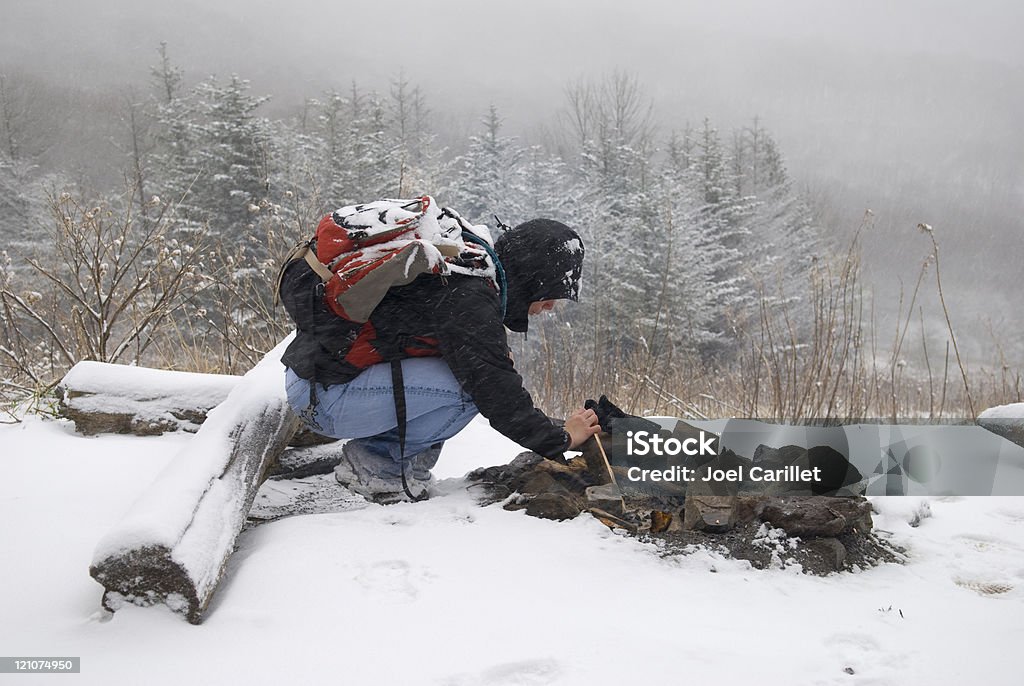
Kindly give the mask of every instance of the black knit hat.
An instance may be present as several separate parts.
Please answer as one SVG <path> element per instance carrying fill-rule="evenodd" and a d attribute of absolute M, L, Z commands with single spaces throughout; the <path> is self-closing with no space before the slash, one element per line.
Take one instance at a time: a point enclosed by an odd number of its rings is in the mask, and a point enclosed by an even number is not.
<path fill-rule="evenodd" d="M 584 246 L 578 234 L 566 225 L 551 219 L 535 219 L 519 225 L 503 234 L 495 243 L 495 250 L 504 269 L 507 281 L 508 295 L 504 324 L 513 331 L 525 333 L 528 329 L 528 311 L 531 303 L 543 300 L 567 299 L 578 301 L 584 254 Z"/>

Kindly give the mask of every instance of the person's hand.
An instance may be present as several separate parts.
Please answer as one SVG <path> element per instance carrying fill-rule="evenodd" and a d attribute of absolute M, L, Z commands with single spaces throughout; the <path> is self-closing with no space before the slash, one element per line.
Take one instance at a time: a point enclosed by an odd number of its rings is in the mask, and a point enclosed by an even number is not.
<path fill-rule="evenodd" d="M 588 409 L 580 409 L 571 414 L 566 420 L 564 427 L 565 431 L 569 433 L 571 440 L 570 449 L 576 449 L 601 430 L 598 420 L 597 414 L 592 410 Z"/>

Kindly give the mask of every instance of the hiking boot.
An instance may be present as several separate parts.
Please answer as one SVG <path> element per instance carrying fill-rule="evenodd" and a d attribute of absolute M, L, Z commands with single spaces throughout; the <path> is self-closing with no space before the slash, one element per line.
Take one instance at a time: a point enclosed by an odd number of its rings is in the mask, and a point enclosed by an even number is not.
<path fill-rule="evenodd" d="M 432 483 L 434 479 L 430 470 L 436 465 L 445 441 L 441 441 L 432 445 L 427 449 L 422 451 L 411 458 L 409 462 L 411 466 L 411 477 L 419 481 Z M 407 472 L 407 480 L 410 475 Z"/>
<path fill-rule="evenodd" d="M 334 470 L 336 479 L 341 485 L 375 503 L 386 504 L 412 500 L 403 488 L 401 475 L 392 473 L 401 468 L 388 456 L 382 456 L 370 450 L 357 440 L 347 442 L 343 447 L 341 460 Z M 406 477 L 408 488 L 416 499 L 426 497 L 430 478 L 428 471 L 426 480 L 415 478 L 412 469 L 407 469 Z"/>

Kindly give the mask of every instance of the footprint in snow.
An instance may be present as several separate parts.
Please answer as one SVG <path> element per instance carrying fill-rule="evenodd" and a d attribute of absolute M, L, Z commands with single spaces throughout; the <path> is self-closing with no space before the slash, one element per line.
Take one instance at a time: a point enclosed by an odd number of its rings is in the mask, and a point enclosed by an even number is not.
<path fill-rule="evenodd" d="M 364 566 L 354 578 L 367 592 L 379 598 L 380 602 L 388 604 L 404 604 L 415 600 L 419 595 L 419 587 L 422 583 L 429 582 L 433 576 L 430 572 L 418 567 L 414 569 L 409 563 L 403 560 L 386 560 Z"/>
<path fill-rule="evenodd" d="M 1020 550 L 1020 546 L 1008 540 L 999 537 L 982 534 L 967 533 L 955 535 L 954 538 L 965 543 L 978 552 L 1016 551 Z"/>
<path fill-rule="evenodd" d="M 1015 585 L 1006 579 L 1014 576 L 1021 577 L 1019 566 L 1021 546 L 1010 540 L 983 534 L 970 533 L 955 535 L 952 539 L 968 549 L 966 554 L 957 554 L 949 562 L 953 566 L 951 580 L 956 585 L 974 592 L 984 597 L 997 597 L 1004 596 L 1014 590 Z"/>
<path fill-rule="evenodd" d="M 1014 589 L 1014 585 L 1005 581 L 997 580 L 987 580 L 975 578 L 954 577 L 953 581 L 957 586 L 974 591 L 982 596 L 989 597 L 999 596 L 1008 593 Z"/>

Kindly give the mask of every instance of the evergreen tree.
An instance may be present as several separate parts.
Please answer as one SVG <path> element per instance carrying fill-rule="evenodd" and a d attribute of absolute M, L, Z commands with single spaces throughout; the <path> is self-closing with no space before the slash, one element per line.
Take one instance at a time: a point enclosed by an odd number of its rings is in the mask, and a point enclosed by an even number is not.
<path fill-rule="evenodd" d="M 317 179 L 322 186 L 324 201 L 332 208 L 344 206 L 353 194 L 357 171 L 351 163 L 349 158 L 352 141 L 352 108 L 358 109 L 360 95 L 353 84 L 352 90 L 353 100 L 347 99 L 336 91 L 326 91 L 320 99 L 312 101 L 311 105 L 315 115 L 313 138 L 319 145 L 319 154 L 314 155 Z"/>
<path fill-rule="evenodd" d="M 353 149 L 352 162 L 356 167 L 358 174 L 356 187 L 358 202 L 387 197 L 400 197 L 402 190 L 401 148 L 399 143 L 393 136 L 388 117 L 386 102 L 375 93 L 371 93 L 367 99 L 364 118 L 353 120 Z"/>
<path fill-rule="evenodd" d="M 40 126 L 43 108 L 50 108 L 24 79 L 17 79 L 0 72 L 0 235 L 5 237 L 7 245 L 32 246 L 32 235 L 37 223 L 45 214 L 46 192 L 58 182 L 57 175 L 42 174 L 39 161 L 52 143 L 48 141 L 44 123 Z"/>
<path fill-rule="evenodd" d="M 255 115 L 255 111 L 267 98 L 257 98 L 248 94 L 249 82 L 233 75 L 227 84 L 221 86 L 213 79 L 200 83 L 195 90 L 200 118 L 196 130 L 199 146 L 192 151 L 192 163 L 198 168 L 199 180 L 194 191 L 197 201 L 214 232 L 230 231 L 246 224 L 250 206 L 268 194 L 268 150 L 267 122 Z"/>
<path fill-rule="evenodd" d="M 180 72 L 164 64 L 153 71 L 157 96 L 162 98 L 156 113 L 156 153 L 154 157 L 154 193 L 169 195 L 171 200 L 180 203 L 180 214 L 191 223 L 208 225 L 211 233 L 236 232 L 248 225 L 250 206 L 257 205 L 269 193 L 270 155 L 269 123 L 256 115 L 256 110 L 267 98 L 250 96 L 248 82 L 234 74 L 225 85 L 212 77 L 185 93 L 181 87 Z"/>
<path fill-rule="evenodd" d="M 533 145 L 524 151 L 522 166 L 523 195 L 521 199 L 522 215 L 506 220 L 508 224 L 513 225 L 533 218 L 542 217 L 554 219 L 572 225 L 583 219 L 579 207 L 579 200 L 575 185 L 570 182 L 572 178 L 566 164 L 556 155 L 549 154 L 541 145 Z"/>
<path fill-rule="evenodd" d="M 183 77 L 181 70 L 170 64 L 165 43 L 160 46 L 161 64 L 151 68 L 152 85 L 156 107 L 153 117 L 155 121 L 154 139 L 155 151 L 153 156 L 150 188 L 157 197 L 163 196 L 169 202 L 179 204 L 181 219 L 187 219 L 190 206 L 196 206 L 191 195 L 194 183 L 198 182 L 199 168 L 194 162 L 192 151 L 199 142 L 197 127 L 198 112 L 191 94 L 185 93 L 182 86 Z M 200 212 L 196 207 L 192 212 L 198 223 Z"/>
<path fill-rule="evenodd" d="M 388 111 L 399 171 L 399 196 L 404 197 L 423 194 L 432 187 L 438 170 L 437 161 L 432 153 L 431 146 L 433 139 L 428 127 L 429 112 L 425 97 L 419 87 L 411 85 L 401 71 L 392 84 Z"/>
<path fill-rule="evenodd" d="M 450 204 L 471 221 L 478 223 L 493 224 L 493 214 L 507 222 L 523 216 L 528 191 L 523 166 L 525 154 L 512 138 L 501 135 L 502 122 L 495 106 L 491 105 L 482 122 L 484 128 L 482 133 L 470 137 L 468 152 L 454 160 L 455 178 L 448 195 Z"/>
<path fill-rule="evenodd" d="M 570 112 L 567 118 L 578 146 L 574 196 L 579 197 L 579 221 L 569 223 L 579 227 L 588 249 L 586 272 L 589 292 L 599 301 L 591 312 L 597 321 L 588 323 L 598 331 L 604 350 L 597 354 L 610 359 L 647 342 L 644 337 L 658 319 L 658 314 L 664 302 L 660 296 L 664 273 L 663 246 L 667 239 L 652 185 L 653 128 L 650 117 L 651 106 L 635 78 L 617 72 L 597 84 L 579 83 L 569 91 Z"/>
<path fill-rule="evenodd" d="M 722 340 L 728 340 L 744 312 L 748 312 L 754 299 L 748 281 L 750 264 L 744 247 L 750 234 L 748 222 L 753 208 L 753 198 L 738 195 L 736 181 L 731 178 L 729 162 L 722 147 L 717 131 L 706 118 L 701 131 L 697 134 L 695 170 L 700 202 L 695 217 L 705 246 L 714 248 L 713 281 L 708 296 L 719 311 L 713 328 Z M 706 351 L 713 354 L 721 352 L 721 347 L 707 347 Z"/>
<path fill-rule="evenodd" d="M 751 219 L 752 232 L 750 252 L 761 256 L 755 263 L 754 273 L 758 288 L 764 292 L 766 299 L 779 304 L 796 302 L 800 296 L 800 289 L 795 284 L 803 283 L 805 275 L 821 249 L 819 233 L 814 225 L 811 209 L 794 189 L 775 139 L 754 120 L 752 127 L 743 130 L 743 137 L 748 162 L 744 170 L 748 185 L 758 197 Z"/>

